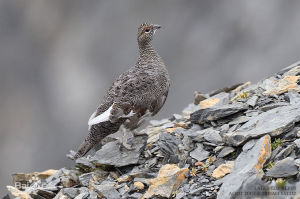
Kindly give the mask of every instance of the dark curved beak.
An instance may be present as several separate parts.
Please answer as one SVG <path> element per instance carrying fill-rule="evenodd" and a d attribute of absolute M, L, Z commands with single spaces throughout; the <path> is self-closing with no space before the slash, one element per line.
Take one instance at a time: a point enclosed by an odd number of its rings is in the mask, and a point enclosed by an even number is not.
<path fill-rule="evenodd" d="M 161 27 L 161 25 L 155 24 L 153 26 L 154 30 L 160 29 Z"/>

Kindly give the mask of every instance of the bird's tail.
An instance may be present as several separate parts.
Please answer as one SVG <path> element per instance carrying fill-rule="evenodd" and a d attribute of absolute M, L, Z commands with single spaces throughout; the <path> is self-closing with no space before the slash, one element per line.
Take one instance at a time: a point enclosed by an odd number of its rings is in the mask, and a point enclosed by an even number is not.
<path fill-rule="evenodd" d="M 97 142 L 93 137 L 91 133 L 89 133 L 89 134 L 81 144 L 78 149 L 75 155 L 74 154 L 74 159 L 77 159 L 84 156 L 87 153 L 97 144 Z"/>

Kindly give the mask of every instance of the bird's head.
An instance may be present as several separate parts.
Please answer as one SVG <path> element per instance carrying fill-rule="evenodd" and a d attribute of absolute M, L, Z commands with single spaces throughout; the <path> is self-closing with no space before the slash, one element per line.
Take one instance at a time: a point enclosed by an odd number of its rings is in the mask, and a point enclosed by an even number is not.
<path fill-rule="evenodd" d="M 156 24 L 144 23 L 143 24 L 142 23 L 138 29 L 138 33 L 137 38 L 139 45 L 144 45 L 149 44 L 152 40 L 155 33 L 157 29 L 161 28 L 161 26 Z"/>

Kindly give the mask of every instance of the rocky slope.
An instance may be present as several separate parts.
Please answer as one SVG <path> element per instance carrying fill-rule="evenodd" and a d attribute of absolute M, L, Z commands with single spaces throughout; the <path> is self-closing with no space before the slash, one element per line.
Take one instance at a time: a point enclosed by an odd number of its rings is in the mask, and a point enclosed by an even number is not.
<path fill-rule="evenodd" d="M 16 197 L 45 199 L 56 198 L 74 198 L 78 199 L 91 198 L 202 198 L 293 198 L 300 197 L 300 176 L 299 172 L 300 158 L 300 63 L 297 63 L 254 85 L 249 82 L 203 94 L 196 92 L 194 102 L 184 109 L 182 114 L 174 114 L 171 118 L 158 121 L 151 121 L 148 127 L 140 131 L 137 137 L 129 137 L 128 142 L 135 147 L 131 150 L 124 149 L 115 138 L 121 135 L 116 133 L 103 141 L 104 146 L 94 154 L 78 159 L 72 168 L 63 168 L 59 170 L 49 170 L 41 173 L 21 174 L 13 174 L 13 186 L 7 186 L 8 190 Z"/>

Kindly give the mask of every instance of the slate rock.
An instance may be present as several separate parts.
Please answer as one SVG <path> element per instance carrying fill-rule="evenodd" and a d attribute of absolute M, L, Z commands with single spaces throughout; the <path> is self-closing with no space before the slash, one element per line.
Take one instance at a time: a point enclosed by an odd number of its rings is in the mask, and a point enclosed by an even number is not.
<path fill-rule="evenodd" d="M 62 191 L 63 194 L 69 196 L 69 197 L 74 198 L 79 194 L 79 190 L 76 188 L 63 188 Z"/>
<path fill-rule="evenodd" d="M 229 145 L 238 146 L 248 140 L 252 138 L 258 138 L 267 134 L 271 136 L 278 136 L 288 131 L 293 128 L 295 123 L 300 121 L 300 103 L 293 106 L 286 106 L 273 109 L 263 113 L 252 119 L 247 122 L 234 132 L 225 134 L 226 140 Z"/>
<path fill-rule="evenodd" d="M 100 194 L 105 197 L 111 199 L 119 199 L 120 197 L 120 193 L 116 190 L 115 185 L 115 183 L 113 182 L 108 181 L 104 181 L 99 185 L 93 185 L 94 188 L 97 193 Z"/>
<path fill-rule="evenodd" d="M 87 199 L 89 195 L 89 193 L 87 192 L 83 193 L 82 193 L 76 196 L 74 199 Z"/>
<path fill-rule="evenodd" d="M 248 99 L 246 103 L 250 106 L 254 107 L 255 106 L 257 102 L 259 97 L 255 95 L 252 96 Z"/>
<path fill-rule="evenodd" d="M 118 167 L 121 167 L 138 163 L 142 148 L 144 148 L 145 144 L 146 144 L 147 136 L 137 136 L 128 140 L 128 144 L 134 143 L 134 148 L 133 150 L 129 150 L 125 148 L 120 146 L 120 142 L 118 141 L 110 142 L 103 146 L 100 150 L 96 152 L 95 156 L 91 158 L 91 162 L 103 165 L 110 165 Z"/>
<path fill-rule="evenodd" d="M 266 112 L 264 111 L 268 111 L 272 109 L 280 107 L 287 106 L 289 105 L 289 103 L 283 102 L 275 102 L 277 103 L 273 103 L 263 106 L 260 107 L 260 110 Z"/>
<path fill-rule="evenodd" d="M 268 194 L 266 193 L 273 194 L 269 192 L 271 191 L 268 186 L 268 185 L 261 180 L 258 176 L 254 174 L 255 175 L 250 176 L 249 178 L 245 180 L 244 184 L 243 184 L 241 189 L 237 192 L 235 193 L 239 194 L 239 193 L 250 196 L 254 196 L 254 198 L 260 198 L 257 196 L 265 196 Z M 275 185 L 273 188 L 274 189 Z"/>
<path fill-rule="evenodd" d="M 180 142 L 178 138 L 167 133 L 161 133 L 159 139 L 158 144 L 160 149 L 164 156 L 163 164 L 164 163 L 177 163 L 179 162 L 178 155 L 178 146 L 180 143 Z"/>
<path fill-rule="evenodd" d="M 300 139 L 296 139 L 294 142 L 297 148 L 300 149 Z"/>
<path fill-rule="evenodd" d="M 82 185 L 87 187 L 89 184 L 90 179 L 94 173 L 92 172 L 90 173 L 86 173 L 79 176 L 79 181 Z"/>
<path fill-rule="evenodd" d="M 284 159 L 285 158 L 294 150 L 295 146 L 292 144 L 290 145 L 289 145 L 278 153 L 275 157 L 274 159 L 275 161 Z"/>
<path fill-rule="evenodd" d="M 286 95 L 288 99 L 288 102 L 290 102 L 290 104 L 296 104 L 300 102 L 300 94 L 297 92 L 293 91 L 289 91 Z"/>
<path fill-rule="evenodd" d="M 182 169 L 178 167 L 174 164 L 168 164 L 163 166 L 162 166 L 159 172 L 157 177 L 153 179 L 150 179 L 149 182 L 150 185 L 147 191 L 144 195 L 143 198 L 155 198 L 155 196 L 161 197 L 170 198 L 173 192 L 173 191 L 177 190 L 177 189 L 181 182 L 185 180 L 185 174 L 188 173 L 189 169 L 187 168 L 182 168 Z"/>
<path fill-rule="evenodd" d="M 219 179 L 223 177 L 227 174 L 230 173 L 233 168 L 234 164 L 234 161 L 229 161 L 224 164 L 219 165 L 213 172 L 212 175 L 212 177 Z"/>
<path fill-rule="evenodd" d="M 218 106 L 217 107 L 201 109 L 192 113 L 190 116 L 190 121 L 194 123 L 197 123 L 202 124 L 206 122 L 217 120 L 228 116 L 233 114 L 237 113 L 246 109 L 246 106 L 241 103 L 233 103 L 235 104 L 230 104 Z"/>
<path fill-rule="evenodd" d="M 270 158 L 271 154 L 271 139 L 269 135 L 267 135 L 255 141 L 253 146 L 252 142 L 244 147 L 241 153 L 234 162 L 234 166 L 230 174 L 226 176 L 222 179 L 223 183 L 218 193 L 218 197 L 223 199 L 232 198 L 231 193 L 237 192 L 241 189 L 243 185 L 251 176 L 255 175 L 259 178 L 261 178 L 263 174 L 262 168 L 263 168 L 265 162 Z"/>
<path fill-rule="evenodd" d="M 277 162 L 266 174 L 266 176 L 279 178 L 280 177 L 288 177 L 296 175 L 299 173 L 298 169 L 293 158 L 288 157 L 284 159 Z"/>
<path fill-rule="evenodd" d="M 207 129 L 205 133 L 204 134 L 204 139 L 209 142 L 218 145 L 222 143 L 223 143 L 222 137 L 220 136 L 219 131 L 217 131 L 213 129 Z"/>
<path fill-rule="evenodd" d="M 81 165 L 91 168 L 95 168 L 95 167 L 86 157 L 82 157 L 77 159 L 76 159 L 75 163 L 79 165 Z"/>
<path fill-rule="evenodd" d="M 232 147 L 224 147 L 218 155 L 217 157 L 220 158 L 222 158 L 226 156 L 235 151 L 236 150 Z"/>
<path fill-rule="evenodd" d="M 203 148 L 203 144 L 198 143 L 197 146 L 198 147 L 194 150 L 190 152 L 190 156 L 198 161 L 202 161 L 208 158 L 209 154 L 210 153 Z"/>

